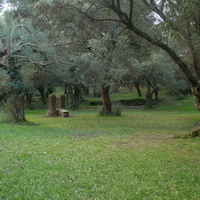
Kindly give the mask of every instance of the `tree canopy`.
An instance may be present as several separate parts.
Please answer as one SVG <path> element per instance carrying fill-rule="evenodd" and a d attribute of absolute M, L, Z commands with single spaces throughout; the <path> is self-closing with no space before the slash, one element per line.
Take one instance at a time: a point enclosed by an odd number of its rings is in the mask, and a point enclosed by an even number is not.
<path fill-rule="evenodd" d="M 179 68 L 187 78 L 191 86 L 197 108 L 200 110 L 200 60 L 199 56 L 200 48 L 199 42 L 200 32 L 200 16 L 199 12 L 200 4 L 197 0 L 165 0 L 161 1 L 151 0 L 102 0 L 98 1 L 90 0 L 64 1 L 60 0 L 54 1 L 22 1 L 8 0 L 12 9 L 5 12 L 1 17 L 0 47 L 1 61 L 1 75 L 5 81 L 10 80 L 7 89 L 18 92 L 20 97 L 24 95 L 25 87 L 24 80 L 29 81 L 34 80 L 35 73 L 24 73 L 27 69 L 36 70 L 37 76 L 41 73 L 48 73 L 53 77 L 74 90 L 78 89 L 82 90 L 83 85 L 98 83 L 104 89 L 108 91 L 112 83 L 120 82 L 122 78 L 128 71 L 139 77 L 143 76 L 147 82 L 160 84 L 158 78 L 160 77 L 165 85 L 172 81 L 163 81 L 175 78 L 167 75 Z M 174 62 L 179 67 L 176 69 L 170 67 L 174 64 L 162 64 L 168 54 L 170 63 Z M 151 72 L 154 81 L 148 76 L 148 72 L 154 65 L 157 68 Z M 45 85 L 45 79 L 40 77 L 44 82 L 39 85 Z M 166 76 L 161 78 L 157 72 Z M 71 92 L 74 99 L 76 94 Z M 160 53 L 160 50 L 164 51 L 166 54 Z M 4 5 L 1 0 L 0 5 Z M 26 80 L 25 75 L 29 76 Z"/>

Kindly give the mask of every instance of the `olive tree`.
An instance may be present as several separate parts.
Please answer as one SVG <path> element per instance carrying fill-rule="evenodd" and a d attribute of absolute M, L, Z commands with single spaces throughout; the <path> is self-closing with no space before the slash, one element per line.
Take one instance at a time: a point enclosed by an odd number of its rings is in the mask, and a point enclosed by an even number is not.
<path fill-rule="evenodd" d="M 88 41 L 88 44 L 91 50 L 91 53 L 100 61 L 98 67 L 99 69 L 97 74 L 99 78 L 99 82 L 101 89 L 102 104 L 103 106 L 101 111 L 101 115 L 110 115 L 114 114 L 112 110 L 112 103 L 109 95 L 110 89 L 111 86 L 120 82 L 123 75 L 125 74 L 126 70 L 121 67 L 125 64 L 124 59 L 124 53 L 126 50 L 126 42 L 124 42 L 127 38 L 122 35 L 121 36 L 116 33 L 117 32 L 111 33 L 107 32 L 107 33 L 102 32 L 102 35 L 99 37 Z"/>
<path fill-rule="evenodd" d="M 0 56 L 1 60 L 0 64 L 0 68 L 7 76 L 10 82 L 7 82 L 9 90 L 8 91 L 11 101 L 11 108 L 10 110 L 12 114 L 13 118 L 15 122 L 22 122 L 26 120 L 24 113 L 24 101 L 25 87 L 22 67 L 26 65 L 27 67 L 31 67 L 34 65 L 41 66 L 45 66 L 49 64 L 49 63 L 45 54 L 47 39 L 46 34 L 41 32 L 38 30 L 34 29 L 30 22 L 18 21 L 11 19 L 5 19 L 11 21 L 2 21 L 1 25 L 0 46 Z M 7 26 L 8 22 L 10 22 L 10 26 Z M 49 52 L 51 48 L 48 48 Z"/>
<path fill-rule="evenodd" d="M 151 109 L 153 106 L 153 96 L 155 93 L 155 99 L 158 103 L 158 93 L 161 88 L 173 88 L 175 92 L 175 90 L 179 90 L 179 87 L 182 86 L 182 89 L 186 89 L 189 83 L 185 80 L 183 78 L 177 79 L 176 75 L 177 73 L 181 74 L 181 71 L 176 69 L 178 68 L 176 66 L 169 57 L 166 56 L 166 53 L 156 52 L 154 52 L 147 60 L 140 63 L 139 67 L 141 70 L 142 77 L 143 77 L 147 84 L 146 103 L 146 109 Z"/>
<path fill-rule="evenodd" d="M 152 0 L 101 0 L 97 2 L 93 1 L 87 8 L 80 11 L 85 14 L 89 18 L 94 21 L 108 21 L 116 23 L 129 30 L 133 33 L 146 40 L 151 44 L 156 46 L 166 52 L 170 58 L 174 61 L 186 76 L 190 84 L 192 92 L 195 98 L 195 104 L 198 110 L 200 110 L 200 83 L 199 79 L 200 75 L 200 60 L 199 55 L 200 47 L 199 42 L 200 36 L 199 32 L 200 22 L 200 16 L 199 12 L 200 8 L 200 3 L 196 0 L 164 0 L 160 1 Z"/>

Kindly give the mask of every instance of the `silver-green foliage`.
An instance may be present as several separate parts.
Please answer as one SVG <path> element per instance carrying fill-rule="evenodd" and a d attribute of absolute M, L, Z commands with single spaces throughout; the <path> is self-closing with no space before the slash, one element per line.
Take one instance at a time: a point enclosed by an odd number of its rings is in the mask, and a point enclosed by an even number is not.
<path fill-rule="evenodd" d="M 180 76 L 180 78 L 177 77 L 177 73 L 181 74 L 181 72 L 173 62 L 170 58 L 163 53 L 153 53 L 147 61 L 142 62 L 140 66 L 141 66 L 142 73 L 146 80 L 150 81 L 151 84 L 153 88 L 157 88 L 159 89 L 162 87 L 167 87 L 173 90 L 173 92 L 183 91 L 187 89 L 188 87 L 188 83 L 184 78 Z"/>

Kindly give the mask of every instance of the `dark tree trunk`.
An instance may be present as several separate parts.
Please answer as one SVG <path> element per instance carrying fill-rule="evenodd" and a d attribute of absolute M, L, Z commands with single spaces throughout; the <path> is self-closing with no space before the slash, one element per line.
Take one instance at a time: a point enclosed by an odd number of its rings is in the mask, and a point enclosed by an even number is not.
<path fill-rule="evenodd" d="M 69 84 L 65 84 L 64 87 L 64 93 L 67 94 L 72 94 L 73 92 L 73 87 Z"/>
<path fill-rule="evenodd" d="M 79 92 L 80 94 L 80 92 L 78 88 L 74 88 L 74 92 L 71 96 L 71 108 L 74 109 L 78 109 L 79 107 L 80 101 L 79 97 L 80 98 L 79 94 L 80 96 Z"/>
<path fill-rule="evenodd" d="M 137 90 L 138 96 L 141 97 L 142 97 L 142 94 L 140 89 L 139 86 L 135 86 Z"/>
<path fill-rule="evenodd" d="M 79 108 L 80 104 L 82 100 L 82 93 L 83 85 L 81 84 L 77 85 L 74 85 L 73 88 L 73 93 L 71 93 L 71 108 L 75 109 Z"/>
<path fill-rule="evenodd" d="M 146 103 L 145 108 L 148 109 L 152 109 L 153 107 L 153 95 L 154 91 L 152 91 L 150 82 L 148 80 L 147 83 L 147 88 L 146 99 Z"/>
<path fill-rule="evenodd" d="M 46 93 L 46 98 L 49 98 L 47 97 L 53 93 L 53 86 L 50 84 L 48 84 L 48 87 Z"/>
<path fill-rule="evenodd" d="M 104 84 L 103 83 L 101 87 L 102 95 L 102 105 L 103 105 L 102 109 L 100 113 L 102 115 L 111 115 L 113 114 L 112 109 L 112 104 L 109 96 L 109 92 L 110 86 L 108 86 Z"/>
<path fill-rule="evenodd" d="M 36 88 L 39 92 L 41 96 L 41 100 L 43 105 L 46 105 L 47 104 L 45 96 L 45 90 L 43 85 L 37 85 Z"/>
<path fill-rule="evenodd" d="M 156 103 L 159 103 L 159 96 L 158 89 L 155 89 L 155 93 L 154 91 Z"/>
<path fill-rule="evenodd" d="M 138 96 L 141 97 L 142 97 L 141 91 L 139 86 L 140 84 L 139 83 L 135 83 L 135 87 L 137 90 Z"/>
<path fill-rule="evenodd" d="M 11 98 L 12 98 L 11 101 L 11 107 L 10 109 L 14 122 L 25 122 L 27 121 L 25 117 L 24 110 L 24 96 L 22 96 L 18 93 L 20 92 L 15 92 Z"/>

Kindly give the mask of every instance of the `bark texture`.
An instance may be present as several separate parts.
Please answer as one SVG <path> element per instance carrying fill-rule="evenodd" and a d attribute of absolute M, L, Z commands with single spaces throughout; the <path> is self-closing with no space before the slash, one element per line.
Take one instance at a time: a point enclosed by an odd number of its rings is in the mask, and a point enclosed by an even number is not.
<path fill-rule="evenodd" d="M 192 86 L 191 89 L 192 93 L 194 96 L 194 102 L 196 107 L 200 112 L 200 86 Z"/>
<path fill-rule="evenodd" d="M 26 117 L 25 119 L 24 108 L 24 96 L 22 96 L 18 93 L 20 92 L 15 92 L 12 97 L 11 102 L 11 106 L 10 110 L 13 117 L 14 122 L 27 122 Z"/>
<path fill-rule="evenodd" d="M 71 108 L 74 109 L 78 109 L 82 100 L 82 96 L 83 84 L 74 84 L 71 90 L 70 89 L 71 93 L 70 91 L 71 103 Z"/>
<path fill-rule="evenodd" d="M 103 83 L 101 87 L 102 97 L 102 105 L 103 105 L 102 109 L 100 113 L 102 115 L 111 115 L 113 114 L 112 109 L 112 104 L 109 96 L 109 92 L 110 86 L 104 84 Z"/>

